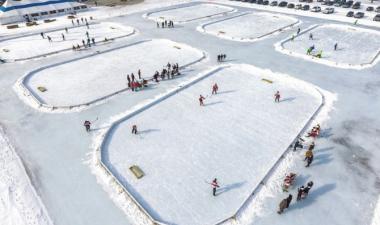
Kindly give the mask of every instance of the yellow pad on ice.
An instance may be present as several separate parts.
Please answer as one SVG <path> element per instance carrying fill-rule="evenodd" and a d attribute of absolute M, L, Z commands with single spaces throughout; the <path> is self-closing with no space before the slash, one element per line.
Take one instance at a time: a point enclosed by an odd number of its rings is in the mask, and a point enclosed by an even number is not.
<path fill-rule="evenodd" d="M 145 174 L 144 173 L 137 165 L 134 165 L 129 168 L 131 171 L 136 177 L 138 179 L 142 178 Z"/>
<path fill-rule="evenodd" d="M 38 90 L 42 92 L 46 92 L 48 90 L 44 87 L 40 86 L 36 88 L 38 89 Z"/>
<path fill-rule="evenodd" d="M 268 79 L 262 78 L 262 81 L 272 84 L 273 82 L 273 81 Z"/>

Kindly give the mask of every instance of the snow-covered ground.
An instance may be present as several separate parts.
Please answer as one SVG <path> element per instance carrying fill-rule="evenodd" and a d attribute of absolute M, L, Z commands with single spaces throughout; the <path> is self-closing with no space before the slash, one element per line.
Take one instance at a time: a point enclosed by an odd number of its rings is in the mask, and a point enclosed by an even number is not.
<path fill-rule="evenodd" d="M 0 42 L 0 58 L 7 60 L 12 60 L 25 59 L 58 52 L 65 50 L 71 50 L 73 45 L 79 45 L 83 48 L 82 40 L 85 40 L 86 44 L 88 38 L 85 32 L 88 32 L 90 39 L 94 38 L 98 45 L 102 43 L 105 38 L 112 39 L 133 34 L 135 32 L 134 28 L 127 26 L 122 26 L 118 24 L 105 22 L 101 23 L 90 24 L 89 29 L 85 26 L 73 27 L 73 26 L 68 27 L 68 33 L 65 29 L 49 32 L 44 32 L 45 38 L 42 37 L 39 33 L 37 34 L 6 40 Z M 47 38 L 49 36 L 53 40 L 50 43 Z M 64 34 L 65 39 L 64 41 L 62 36 Z"/>
<path fill-rule="evenodd" d="M 53 225 L 44 207 L 36 193 L 30 181 L 21 161 L 5 136 L 3 129 L 0 126 L 0 203 L 0 225 Z"/>
<path fill-rule="evenodd" d="M 241 206 L 245 200 L 259 184 L 265 175 L 293 141 L 322 103 L 322 96 L 314 86 L 282 74 L 274 74 L 268 71 L 245 65 L 232 65 L 231 67 L 211 72 L 205 75 L 206 78 L 181 91 L 147 110 L 122 122 L 112 129 L 107 137 L 102 154 L 104 163 L 126 188 L 155 219 L 170 224 L 212 224 L 232 216 Z M 221 185 L 216 198 L 212 196 L 210 185 L 204 182 L 210 182 L 215 176 L 220 180 Z M 128 168 L 133 165 L 138 165 L 147 175 L 138 181 Z M 275 103 L 273 97 L 276 90 L 280 90 L 283 96 L 280 103 Z M 216 81 L 219 86 L 219 93 L 211 96 L 211 87 Z M 198 103 L 199 93 L 206 97 L 205 106 L 200 108 Z M 140 132 L 135 136 L 130 133 L 132 124 L 137 124 Z M 272 84 L 261 79 L 270 79 Z"/>
<path fill-rule="evenodd" d="M 299 57 L 317 62 L 340 67 L 357 68 L 361 69 L 373 65 L 378 62 L 380 51 L 380 32 L 378 31 L 349 26 L 332 24 L 318 26 L 303 33 L 293 39 L 288 39 L 285 41 L 277 44 L 276 48 L 281 51 L 290 55 Z M 307 49 L 314 45 L 315 49 L 310 56 L 306 54 Z M 312 56 L 322 51 L 322 58 L 320 59 Z M 334 45 L 337 44 L 337 50 L 334 50 Z M 310 39 L 310 35 L 312 35 L 313 39 Z"/>
<path fill-rule="evenodd" d="M 272 34 L 283 30 L 297 24 L 298 20 L 296 18 L 282 15 L 281 14 L 261 13 L 254 12 L 252 13 L 245 13 L 245 14 L 232 17 L 229 19 L 225 19 L 218 21 L 205 24 L 199 27 L 198 30 L 220 37 L 236 41 L 254 41 Z"/>
<path fill-rule="evenodd" d="M 197 5 L 185 7 L 180 7 L 173 9 L 159 11 L 148 13 L 145 17 L 152 20 L 158 21 L 167 20 L 171 20 L 174 22 L 179 23 L 188 22 L 201 19 L 208 18 L 215 16 L 220 16 L 235 11 L 233 8 L 214 4 L 197 4 Z"/>
<path fill-rule="evenodd" d="M 156 71 L 161 71 L 168 62 L 173 63 L 178 63 L 180 67 L 186 66 L 202 60 L 205 56 L 203 52 L 184 44 L 174 42 L 164 39 L 156 39 L 137 42 L 120 48 L 109 50 L 103 53 L 90 56 L 52 66 L 42 70 L 37 69 L 29 73 L 16 84 L 16 88 L 19 92 L 19 95 L 33 106 L 39 107 L 38 102 L 48 105 L 58 107 L 64 107 L 77 106 L 85 104 L 92 103 L 110 96 L 127 88 L 127 75 L 133 73 L 138 79 L 137 72 L 141 68 L 142 78 L 150 79 Z M 37 87 L 44 87 L 48 90 L 44 92 L 39 91 Z M 150 50 L 147 55 L 146 49 Z M 37 103 L 34 99 L 38 99 Z M 30 96 L 30 93 L 35 96 Z"/>
<path fill-rule="evenodd" d="M 125 201 L 125 197 L 118 187 L 114 190 L 105 185 L 115 183 L 110 177 L 102 177 L 97 181 L 83 161 L 92 156 L 92 138 L 97 138 L 98 130 L 104 131 L 109 128 L 108 122 L 113 120 L 115 116 L 124 115 L 150 99 L 154 99 L 174 87 L 217 64 L 214 60 L 206 60 L 187 69 L 184 76 L 160 84 L 149 90 L 135 93 L 121 93 L 103 104 L 88 108 L 84 111 L 68 114 L 45 114 L 27 106 L 17 97 L 12 87 L 20 77 L 39 67 L 71 60 L 78 55 L 83 56 L 122 46 L 146 39 L 169 39 L 205 51 L 212 58 L 224 51 L 228 56 L 228 60 L 238 63 L 252 64 L 262 68 L 269 68 L 273 71 L 288 74 L 334 93 L 339 96 L 333 106 L 334 110 L 329 113 L 330 119 L 322 123 L 323 135 L 317 141 L 315 152 L 315 161 L 310 168 L 304 169 L 303 151 L 287 154 L 280 165 L 266 181 L 237 217 L 237 220 L 231 220 L 226 224 L 285 225 L 318 225 L 322 224 L 349 225 L 367 224 L 378 225 L 379 221 L 380 167 L 378 163 L 380 156 L 377 152 L 380 122 L 378 115 L 380 110 L 377 104 L 380 94 L 379 64 L 360 70 L 342 69 L 304 60 L 274 51 L 273 45 L 295 33 L 296 29 L 283 31 L 276 36 L 253 43 L 233 42 L 211 37 L 195 31 L 200 21 L 182 24 L 174 29 L 156 29 L 152 21 L 144 19 L 142 15 L 149 12 L 164 10 L 177 2 L 189 2 L 172 8 L 197 5 L 197 1 L 157 0 L 147 0 L 142 4 L 124 7 L 97 7 L 78 16 L 94 16 L 97 22 L 111 22 L 134 27 L 141 32 L 129 38 L 122 39 L 107 46 L 103 45 L 96 48 L 81 52 L 55 55 L 37 60 L 0 64 L 0 121 L 5 127 L 12 144 L 19 154 L 38 193 L 45 204 L 51 217 L 56 224 L 101 225 L 112 223 L 112 225 L 149 224 L 148 220 L 138 220 L 141 215 L 131 201 Z M 224 0 L 207 1 L 207 3 L 221 3 L 229 5 L 243 13 L 260 10 L 265 10 L 295 15 L 294 17 L 301 21 L 300 27 L 303 31 L 312 25 L 321 24 L 329 24 L 333 20 L 340 24 L 353 23 L 356 19 L 345 17 L 343 9 L 331 15 Z M 279 189 L 284 173 L 294 171 L 300 174 L 296 187 L 310 180 L 315 181 L 315 186 L 306 201 L 291 204 L 290 209 L 280 216 L 276 214 L 279 201 L 287 195 Z M 20 36 L 26 33 L 41 31 L 47 32 L 53 29 L 70 25 L 70 21 L 62 17 L 55 22 L 34 27 L 27 27 L 11 30 L 1 27 L 0 34 L 2 40 L 10 38 L 9 34 Z M 355 28 L 369 28 L 362 25 L 367 25 L 379 31 L 380 22 L 371 21 L 370 16 L 360 20 Z M 94 123 L 94 135 L 85 133 L 82 126 L 84 120 L 99 117 L 98 121 Z M 8 211 L 4 214 L 0 211 L 0 224 L 19 220 L 18 214 Z M 24 198 L 25 206 L 28 210 L 41 203 L 35 197 L 33 201 Z M 12 172 L 11 175 L 22 181 L 24 173 Z M 163 9 L 152 9 L 158 7 L 167 7 Z M 1 155 L 0 162 L 6 157 Z M 295 195 L 295 188 L 290 192 Z M 4 183 L 1 176 L 0 185 Z M 359 48 L 356 53 L 362 53 Z M 216 210 L 210 207 L 209 211 Z"/>

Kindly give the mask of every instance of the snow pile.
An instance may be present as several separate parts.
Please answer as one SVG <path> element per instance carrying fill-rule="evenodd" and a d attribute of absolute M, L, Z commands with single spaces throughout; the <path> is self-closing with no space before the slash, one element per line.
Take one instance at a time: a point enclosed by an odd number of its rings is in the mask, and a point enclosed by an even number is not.
<path fill-rule="evenodd" d="M 1 42 L 0 58 L 8 60 L 19 60 L 31 58 L 59 52 L 65 50 L 71 50 L 73 45 L 83 47 L 82 40 L 88 41 L 87 40 L 86 32 L 88 32 L 90 39 L 95 37 L 95 41 L 99 44 L 106 38 L 109 39 L 113 39 L 130 35 L 135 32 L 134 28 L 112 23 L 105 22 L 103 23 L 90 24 L 89 29 L 85 26 L 76 27 L 68 26 L 68 33 L 63 29 L 45 33 L 45 39 L 40 34 L 36 34 L 7 40 Z M 52 42 L 48 42 L 47 36 L 52 37 Z M 64 41 L 62 35 L 66 36 Z"/>
<path fill-rule="evenodd" d="M 200 61 L 205 58 L 205 54 L 199 50 L 183 44 L 164 39 L 155 39 L 143 41 L 109 50 L 99 54 L 96 54 L 41 68 L 31 72 L 19 80 L 15 86 L 16 90 L 25 102 L 37 108 L 42 104 L 49 106 L 47 107 L 66 108 L 64 110 L 70 110 L 74 107 L 79 107 L 96 103 L 127 89 L 127 74 L 134 73 L 137 79 L 137 71 L 141 68 L 142 78 L 150 79 L 156 70 L 160 71 L 168 62 L 173 63 L 178 63 L 180 67 L 184 67 Z M 42 86 L 46 88 L 47 92 L 42 92 L 37 89 Z M 150 49 L 149 54 L 146 54 L 146 49 Z"/>
<path fill-rule="evenodd" d="M 283 30 L 291 27 L 298 24 L 298 20 L 295 18 L 278 14 L 264 13 L 250 12 L 252 13 L 246 13 L 236 16 L 225 19 L 204 24 L 197 28 L 199 30 L 219 37 L 228 39 L 236 41 L 245 41 L 249 42 L 257 40 L 268 36 L 272 34 L 281 32 Z"/>
<path fill-rule="evenodd" d="M 14 149 L 10 145 L 1 127 L 0 128 L 0 217 L 1 225 L 51 225 L 52 223 L 44 207 L 32 186 L 23 166 L 19 158 L 16 154 Z"/>
<path fill-rule="evenodd" d="M 320 106 L 321 102 L 321 94 L 311 85 L 298 80 L 246 65 L 234 65 L 229 68 L 218 68 L 203 75 L 202 80 L 167 98 L 160 99 L 135 113 L 131 113 L 115 124 L 108 133 L 103 133 L 101 137 L 108 135 L 103 144 L 102 157 L 108 168 L 119 181 L 155 219 L 166 223 L 187 224 L 204 224 L 215 223 L 231 216 L 236 212 L 257 187 L 261 181 Z M 217 176 L 223 183 L 217 198 L 211 196 L 209 185 L 205 182 Z M 128 168 L 135 164 L 141 167 L 147 175 L 140 180 L 135 180 Z M 273 103 L 274 90 L 281 90 L 285 96 L 280 104 Z M 209 93 L 211 85 L 217 81 L 221 89 L 219 94 L 212 97 Z M 199 107 L 197 99 L 202 92 L 207 97 L 205 107 Z M 138 136 L 130 136 L 131 124 L 138 124 L 140 131 Z"/>
<path fill-rule="evenodd" d="M 370 67 L 374 65 L 379 61 L 380 47 L 379 42 L 380 32 L 372 30 L 343 25 L 333 24 L 325 25 L 313 26 L 302 32 L 299 36 L 295 36 L 293 41 L 291 37 L 275 45 L 277 50 L 289 55 L 300 57 L 304 59 L 332 66 L 343 68 L 361 69 Z M 310 55 L 307 55 L 307 49 L 314 45 L 315 49 Z M 322 50 L 322 58 L 318 58 L 313 56 Z M 334 46 L 337 42 L 337 50 L 334 50 Z M 310 37 L 312 35 L 312 40 Z"/>
<path fill-rule="evenodd" d="M 176 8 L 169 9 L 148 13 L 143 17 L 156 21 L 171 20 L 177 23 L 181 23 L 188 22 L 201 19 L 208 18 L 215 16 L 224 15 L 236 11 L 236 10 L 230 7 L 223 6 L 214 4 L 198 4 L 191 6 L 180 6 Z"/>

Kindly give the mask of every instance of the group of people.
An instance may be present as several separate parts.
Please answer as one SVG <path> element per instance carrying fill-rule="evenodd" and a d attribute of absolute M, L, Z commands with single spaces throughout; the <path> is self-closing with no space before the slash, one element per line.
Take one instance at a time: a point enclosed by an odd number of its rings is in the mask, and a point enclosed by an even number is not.
<path fill-rule="evenodd" d="M 217 57 L 217 61 L 219 62 L 223 62 L 226 58 L 226 54 L 219 54 Z"/>
<path fill-rule="evenodd" d="M 169 63 L 165 66 L 163 68 L 161 72 L 161 73 L 158 71 L 155 72 L 153 76 L 153 80 L 156 82 L 159 82 L 159 77 L 161 80 L 170 79 L 174 79 L 176 75 L 177 76 L 180 75 L 179 68 L 179 67 L 178 63 L 172 63 L 172 64 L 168 62 Z"/>
<path fill-rule="evenodd" d="M 79 19 L 76 19 L 76 24 L 74 19 L 71 20 L 72 26 L 75 26 L 77 23 L 77 26 L 84 25 L 86 25 L 87 29 L 89 29 L 89 25 L 88 20 L 87 18 L 83 18 L 83 17 Z M 92 17 L 90 17 L 90 20 L 92 20 Z"/>
<path fill-rule="evenodd" d="M 127 74 L 127 82 L 128 88 L 129 88 L 133 91 L 137 91 L 141 89 L 142 88 L 147 86 L 148 81 L 142 78 L 141 70 L 139 69 L 137 73 L 138 79 L 135 77 L 134 73 L 131 73 L 131 75 Z"/>
<path fill-rule="evenodd" d="M 161 24 L 161 28 L 174 28 L 174 22 L 170 20 L 169 21 L 165 20 L 160 23 L 160 22 L 155 23 L 157 24 L 157 29 L 158 27 L 159 29 Z"/>
<path fill-rule="evenodd" d="M 212 87 L 212 95 L 216 95 L 218 91 L 219 87 L 218 87 L 217 83 L 214 83 Z M 202 94 L 199 96 L 199 100 L 198 98 L 200 106 L 204 106 L 204 100 L 205 100 L 207 96 L 205 98 Z"/>
<path fill-rule="evenodd" d="M 308 147 L 307 151 L 305 152 L 305 156 L 304 161 L 306 161 L 306 163 L 305 167 L 309 167 L 313 161 L 314 156 L 313 151 L 315 147 L 315 144 L 314 140 L 319 136 L 321 129 L 320 125 L 318 123 L 317 125 L 313 127 L 311 131 L 307 133 L 306 137 L 310 137 L 313 140 Z M 305 185 L 303 185 L 297 189 L 297 201 L 304 199 L 308 196 L 309 192 L 313 186 L 314 184 L 312 180 Z M 296 174 L 294 173 L 290 173 L 285 177 L 283 185 L 283 191 L 288 191 L 288 188 L 294 183 L 296 178 Z M 287 208 L 288 208 L 292 199 L 292 195 L 290 193 L 289 196 L 281 201 L 279 205 L 279 210 L 277 211 L 280 215 Z M 300 137 L 299 136 L 293 146 L 293 151 L 297 151 L 298 147 L 299 148 L 303 149 L 303 145 L 304 139 Z"/>

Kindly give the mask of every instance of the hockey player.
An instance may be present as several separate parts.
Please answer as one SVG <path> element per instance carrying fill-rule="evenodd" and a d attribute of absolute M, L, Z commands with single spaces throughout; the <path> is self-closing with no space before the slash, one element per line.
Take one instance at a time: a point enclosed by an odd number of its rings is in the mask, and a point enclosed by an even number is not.
<path fill-rule="evenodd" d="M 278 214 L 284 213 L 283 212 L 284 210 L 289 207 L 290 204 L 292 199 L 292 195 L 290 193 L 289 196 L 281 201 L 279 205 L 279 207 Z"/>
<path fill-rule="evenodd" d="M 204 106 L 204 102 L 203 102 L 205 99 L 205 97 L 201 96 L 203 95 L 200 95 L 199 100 L 200 106 Z"/>
<path fill-rule="evenodd" d="M 212 182 L 211 184 L 213 193 L 213 196 L 216 196 L 216 191 L 218 187 L 219 189 L 218 181 L 217 183 L 217 178 L 215 178 Z"/>
<path fill-rule="evenodd" d="M 137 125 L 133 125 L 132 128 L 132 134 L 135 134 L 136 136 L 137 132 Z"/>
<path fill-rule="evenodd" d="M 84 125 L 86 129 L 87 132 L 90 132 L 91 130 L 91 122 L 86 120 L 84 123 Z"/>
<path fill-rule="evenodd" d="M 279 91 L 277 91 L 274 96 L 275 98 L 275 102 L 280 102 L 280 96 L 281 98 Z"/>
<path fill-rule="evenodd" d="M 299 188 L 298 187 L 297 200 L 298 201 L 300 201 L 305 188 L 303 185 Z"/>
<path fill-rule="evenodd" d="M 297 148 L 301 148 L 302 150 L 303 146 L 302 144 L 303 140 L 302 138 L 298 138 L 294 144 L 293 149 L 294 152 L 295 150 L 296 152 Z"/>
<path fill-rule="evenodd" d="M 215 94 L 216 95 L 218 90 L 218 86 L 217 83 L 215 83 L 212 88 L 212 94 Z"/>
<path fill-rule="evenodd" d="M 312 149 L 311 151 L 310 149 L 306 151 L 305 156 L 305 161 L 307 161 L 306 167 L 309 167 L 313 160 L 313 154 Z"/>

